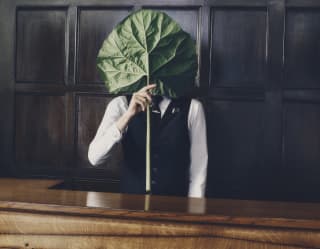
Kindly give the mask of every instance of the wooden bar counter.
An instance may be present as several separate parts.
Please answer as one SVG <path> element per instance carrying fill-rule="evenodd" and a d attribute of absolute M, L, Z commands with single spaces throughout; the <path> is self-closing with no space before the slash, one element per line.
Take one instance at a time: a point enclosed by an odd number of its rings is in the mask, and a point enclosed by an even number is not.
<path fill-rule="evenodd" d="M 49 189 L 48 188 L 62 181 L 55 180 L 15 179 L 4 178 L 0 180 L 0 248 L 60 249 L 69 248 L 113 249 L 136 248 L 211 248 L 220 249 L 233 248 L 237 249 L 264 248 L 320 248 L 320 204 L 251 201 L 239 200 L 166 197 L 162 196 L 130 195 L 110 193 Z"/>

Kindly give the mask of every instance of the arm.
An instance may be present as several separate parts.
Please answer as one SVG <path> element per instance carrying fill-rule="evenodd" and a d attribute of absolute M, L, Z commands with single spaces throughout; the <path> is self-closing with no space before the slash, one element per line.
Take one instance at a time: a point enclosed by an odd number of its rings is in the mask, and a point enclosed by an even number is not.
<path fill-rule="evenodd" d="M 123 96 L 117 97 L 110 102 L 107 107 L 104 116 L 95 136 L 89 146 L 88 154 L 88 158 L 91 164 L 95 166 L 102 163 L 109 157 L 110 153 L 109 153 L 115 144 L 121 140 L 122 135 L 126 128 L 124 124 L 118 128 L 116 122 L 122 118 L 128 108 L 127 99 Z"/>
<path fill-rule="evenodd" d="M 188 197 L 204 197 L 205 193 L 207 171 L 208 155 L 207 146 L 206 123 L 204 110 L 202 105 L 200 101 L 192 99 L 188 116 L 189 135 L 190 139 L 191 146 L 190 151 L 190 161 L 191 159 L 190 168 L 190 179 L 189 190 Z"/>
<path fill-rule="evenodd" d="M 153 89 L 157 86 L 153 84 L 142 88 L 137 92 L 133 94 L 130 102 L 129 107 L 125 96 L 114 98 L 109 104 L 106 110 L 105 114 L 96 134 L 92 142 L 90 143 L 88 153 L 88 159 L 92 165 L 98 165 L 102 163 L 109 157 L 110 153 L 109 153 L 113 146 L 120 141 L 124 132 L 126 131 L 128 124 L 133 117 L 138 113 L 146 110 L 146 106 L 151 103 L 151 96 L 149 91 Z"/>

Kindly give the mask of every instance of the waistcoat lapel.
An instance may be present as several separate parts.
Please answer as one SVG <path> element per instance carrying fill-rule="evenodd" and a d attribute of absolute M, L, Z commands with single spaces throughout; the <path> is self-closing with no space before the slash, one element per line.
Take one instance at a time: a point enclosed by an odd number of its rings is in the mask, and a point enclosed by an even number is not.
<path fill-rule="evenodd" d="M 172 99 L 163 116 L 160 123 L 160 127 L 159 128 L 161 129 L 167 125 L 169 121 L 181 112 L 179 111 L 182 111 L 181 101 L 173 99 Z"/>

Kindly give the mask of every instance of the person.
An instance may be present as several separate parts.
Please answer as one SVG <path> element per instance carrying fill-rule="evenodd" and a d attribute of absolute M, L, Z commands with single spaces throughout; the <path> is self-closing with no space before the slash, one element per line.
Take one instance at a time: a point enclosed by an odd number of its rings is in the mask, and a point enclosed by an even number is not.
<path fill-rule="evenodd" d="M 205 191 L 208 159 L 205 116 L 201 102 L 192 98 L 181 98 L 173 99 L 166 97 L 152 95 L 152 90 L 156 87 L 155 83 L 142 88 L 130 96 L 119 96 L 110 101 L 95 136 L 89 146 L 88 153 L 88 158 L 91 164 L 95 166 L 104 162 L 112 153 L 113 146 L 121 141 L 124 155 L 124 166 L 122 170 L 121 184 L 122 192 L 140 194 L 145 194 L 145 174 L 146 136 L 146 113 L 147 105 L 152 105 L 151 114 L 151 193 L 161 195 L 172 195 L 194 197 L 204 197 Z"/>

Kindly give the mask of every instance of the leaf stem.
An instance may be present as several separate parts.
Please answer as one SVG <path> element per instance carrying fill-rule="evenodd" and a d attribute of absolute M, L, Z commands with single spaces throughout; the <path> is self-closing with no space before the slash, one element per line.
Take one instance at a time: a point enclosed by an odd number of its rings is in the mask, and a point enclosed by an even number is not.
<path fill-rule="evenodd" d="M 151 165 L 150 158 L 150 131 L 151 127 L 150 122 L 150 107 L 151 106 L 147 105 L 147 118 L 146 123 L 147 121 L 146 127 L 147 131 L 146 129 L 146 193 L 149 194 L 151 190 L 150 181 L 150 167 L 151 169 L 150 163 Z M 147 85 L 149 85 L 150 84 L 149 79 L 149 62 L 147 61 L 148 72 L 147 77 Z M 148 61 L 148 58 L 147 59 Z"/>
<path fill-rule="evenodd" d="M 150 105 L 147 105 L 147 118 L 146 123 L 147 121 L 146 127 L 147 131 L 146 129 L 146 194 L 150 194 L 151 193 L 151 189 L 150 178 L 151 178 L 150 174 L 151 168 L 150 163 L 151 165 L 150 158 L 150 132 L 151 128 L 150 114 Z M 147 55 L 146 58 L 147 75 L 146 82 L 148 86 L 150 83 L 150 73 L 149 60 L 148 45 L 146 35 L 146 33 L 143 17 L 142 20 L 144 31 L 144 35 L 146 54 Z"/>

